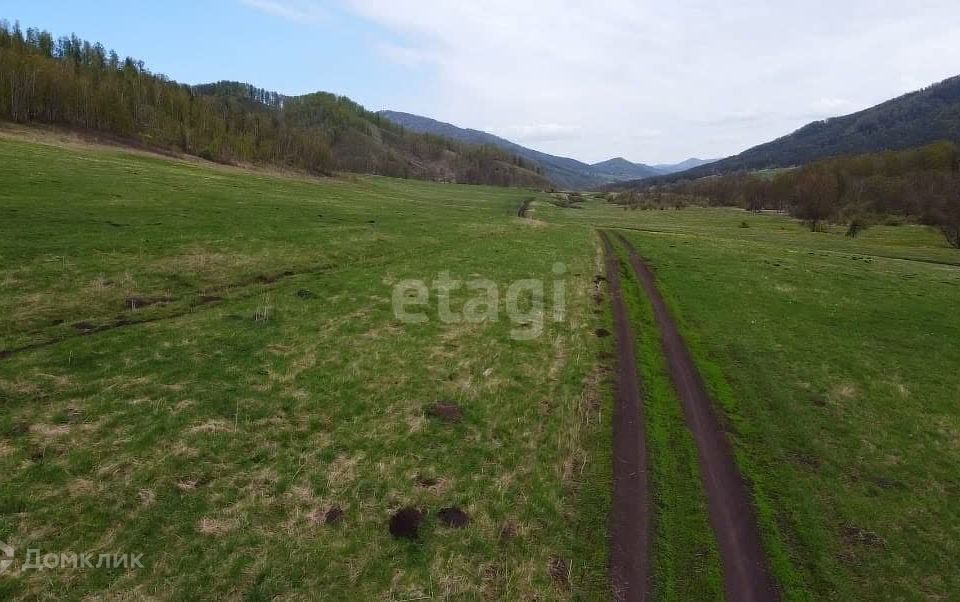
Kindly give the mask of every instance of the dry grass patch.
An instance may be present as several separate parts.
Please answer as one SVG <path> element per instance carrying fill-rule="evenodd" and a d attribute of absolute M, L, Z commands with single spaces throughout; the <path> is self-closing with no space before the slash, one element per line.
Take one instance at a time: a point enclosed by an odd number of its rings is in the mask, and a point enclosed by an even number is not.
<path fill-rule="evenodd" d="M 155 503 L 156 499 L 156 495 L 154 491 L 150 489 L 140 489 L 137 496 L 142 506 L 146 507 L 150 507 Z"/>
<path fill-rule="evenodd" d="M 188 432 L 195 434 L 200 433 L 204 434 L 224 432 L 230 432 L 234 430 L 233 425 L 230 424 L 223 420 L 217 419 L 211 419 L 188 429 Z"/>
<path fill-rule="evenodd" d="M 29 427 L 31 433 L 38 436 L 43 439 L 54 439 L 70 433 L 71 429 L 70 425 L 62 424 L 33 424 Z"/>
<path fill-rule="evenodd" d="M 11 396 L 20 396 L 30 398 L 36 398 L 41 396 L 42 389 L 35 383 L 18 377 L 15 381 L 0 379 L 0 391 L 6 395 Z"/>
<path fill-rule="evenodd" d="M 239 521 L 232 519 L 206 517 L 199 520 L 196 526 L 196 530 L 203 535 L 212 536 L 223 536 L 231 533 L 239 528 Z"/>
<path fill-rule="evenodd" d="M 263 258 L 236 253 L 229 254 L 207 249 L 196 247 L 182 254 L 156 259 L 146 266 L 144 273 L 169 274 L 180 276 L 191 274 L 202 278 L 210 284 L 227 282 L 232 274 L 255 271 L 254 267 L 265 265 Z"/>
<path fill-rule="evenodd" d="M 850 383 L 842 383 L 835 386 L 831 391 L 832 398 L 838 400 L 852 400 L 858 395 L 858 391 L 857 387 Z"/>
<path fill-rule="evenodd" d="M 67 490 L 71 496 L 90 496 L 94 495 L 100 491 L 98 484 L 90 480 L 82 478 L 78 478 L 71 481 L 68 486 Z"/>

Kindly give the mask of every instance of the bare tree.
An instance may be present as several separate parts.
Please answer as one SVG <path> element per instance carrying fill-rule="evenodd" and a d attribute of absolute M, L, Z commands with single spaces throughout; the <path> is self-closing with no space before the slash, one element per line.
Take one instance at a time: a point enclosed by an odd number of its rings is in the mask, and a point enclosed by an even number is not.
<path fill-rule="evenodd" d="M 945 174 L 935 174 L 927 190 L 925 221 L 938 228 L 952 247 L 960 249 L 960 174 L 954 172 Z"/>
<path fill-rule="evenodd" d="M 752 212 L 759 212 L 763 210 L 772 195 L 772 186 L 770 182 L 753 175 L 746 175 L 743 180 L 741 186 L 744 208 Z"/>
<path fill-rule="evenodd" d="M 794 210 L 796 217 L 806 222 L 812 231 L 817 231 L 822 227 L 822 223 L 828 220 L 836 214 L 841 194 L 841 185 L 839 176 L 827 167 L 820 165 L 814 165 L 809 167 L 802 169 L 797 178 L 795 190 L 795 205 Z"/>

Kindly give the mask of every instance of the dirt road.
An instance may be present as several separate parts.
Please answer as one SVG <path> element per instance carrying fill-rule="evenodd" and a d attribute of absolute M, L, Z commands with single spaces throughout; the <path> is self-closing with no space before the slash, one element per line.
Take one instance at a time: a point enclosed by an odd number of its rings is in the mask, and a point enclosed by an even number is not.
<path fill-rule="evenodd" d="M 718 541 L 722 559 L 727 600 L 741 602 L 777 600 L 779 595 L 768 568 L 750 492 L 737 467 L 731 446 L 691 355 L 665 302 L 656 286 L 654 275 L 628 240 L 618 235 L 629 254 L 631 265 L 652 303 L 656 320 L 662 335 L 662 343 L 670 374 L 682 404 L 685 418 L 697 444 L 701 476 L 707 493 L 710 520 Z"/>
<path fill-rule="evenodd" d="M 517 216 L 520 218 L 525 218 L 529 217 L 529 210 L 533 200 L 532 198 L 523 201 L 519 208 L 518 207 Z"/>
<path fill-rule="evenodd" d="M 605 248 L 606 273 L 611 299 L 617 348 L 616 390 L 613 429 L 613 472 L 614 484 L 612 513 L 610 526 L 611 540 L 610 565 L 614 599 L 624 601 L 651 600 L 651 553 L 653 534 L 653 522 L 645 436 L 646 424 L 644 406 L 641 397 L 634 343 L 634 337 L 620 283 L 620 262 L 607 235 L 600 233 Z"/>

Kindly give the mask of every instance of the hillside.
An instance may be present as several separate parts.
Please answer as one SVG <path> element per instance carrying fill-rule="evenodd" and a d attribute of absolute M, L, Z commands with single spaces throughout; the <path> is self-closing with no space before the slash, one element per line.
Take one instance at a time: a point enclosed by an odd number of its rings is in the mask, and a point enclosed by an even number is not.
<path fill-rule="evenodd" d="M 942 140 L 960 142 L 960 75 L 853 114 L 811 123 L 784 137 L 752 148 L 738 155 L 676 174 L 668 179 L 685 178 L 689 179 L 744 170 L 753 170 L 800 165 L 835 156 L 914 148 Z"/>
<path fill-rule="evenodd" d="M 285 123 L 296 130 L 316 132 L 329 143 L 335 170 L 475 184 L 479 183 L 512 186 L 548 187 L 549 183 L 534 166 L 503 150 L 485 143 L 459 141 L 440 135 L 409 132 L 345 97 L 323 92 L 291 97 L 263 90 L 238 82 L 220 82 L 192 87 L 196 93 L 241 103 L 249 109 L 261 111 L 265 108 L 281 115 Z"/>
<path fill-rule="evenodd" d="M 47 123 L 103 134 L 155 148 L 174 150 L 225 163 L 248 163 L 283 166 L 320 174 L 343 171 L 476 184 L 542 187 L 550 185 L 530 164 L 495 146 L 476 146 L 439 137 L 408 132 L 345 97 L 322 92 L 293 98 L 234 81 L 190 87 L 149 71 L 140 60 L 121 59 L 117 53 L 73 36 L 54 39 L 50 33 L 34 29 L 10 28 L 0 22 L 0 120 L 22 123 Z"/>
<path fill-rule="evenodd" d="M 621 157 L 617 157 L 609 160 L 593 164 L 592 167 L 600 173 L 607 174 L 621 180 L 625 180 L 640 179 L 664 173 L 649 166 L 642 164 L 633 163 Z"/>
<path fill-rule="evenodd" d="M 489 133 L 473 129 L 461 128 L 451 124 L 408 113 L 384 110 L 379 112 L 380 115 L 410 131 L 438 135 L 465 143 L 492 145 L 535 163 L 541 167 L 545 176 L 559 188 L 574 190 L 585 190 L 617 182 L 651 176 L 661 173 L 645 165 L 631 163 L 623 159 L 615 159 L 594 165 L 589 164 L 570 158 L 555 156 L 528 148 Z"/>

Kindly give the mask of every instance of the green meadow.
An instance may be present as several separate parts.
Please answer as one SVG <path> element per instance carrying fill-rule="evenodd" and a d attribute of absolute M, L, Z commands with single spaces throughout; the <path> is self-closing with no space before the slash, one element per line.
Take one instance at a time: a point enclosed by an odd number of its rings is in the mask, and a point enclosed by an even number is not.
<path fill-rule="evenodd" d="M 960 552 L 960 434 L 960 254 L 921 226 L 875 227 L 850 240 L 841 228 L 813 234 L 786 216 L 723 209 L 625 211 L 596 197 L 572 204 L 529 190 L 450 185 L 363 176 L 316 179 L 6 134 L 0 141 L 0 461 L 0 539 L 17 549 L 16 565 L 0 577 L 0 597 L 310 598 L 321 592 L 331 599 L 603 599 L 609 597 L 606 567 L 609 498 L 612 337 L 597 337 L 599 327 L 610 328 L 596 228 L 619 230 L 649 259 L 726 421 L 740 466 L 753 491 L 772 568 L 788 599 L 948 598 L 960 591 L 955 562 Z M 623 271 L 648 407 L 648 436 L 656 503 L 655 590 L 661 600 L 718 599 L 723 596 L 722 568 L 707 517 L 695 450 L 667 374 L 649 306 L 627 270 Z M 443 321 L 435 282 L 446 274 L 459 281 L 486 280 L 497 285 L 496 319 Z M 142 553 L 143 568 L 27 570 L 27 549 L 50 553 Z M 400 320 L 394 310 L 397 287 L 415 279 L 428 289 L 423 322 Z M 425 513 L 416 542 L 391 536 L 390 515 L 405 506 Z M 543 283 L 544 303 L 524 293 L 508 313 L 510 285 L 527 280 Z M 478 293 L 463 285 L 451 291 L 449 306 L 459 313 Z M 445 525 L 441 510 L 455 506 L 470 516 L 463 529 Z M 455 421 L 434 412 L 437 401 L 460 409 Z M 529 218 L 517 218 L 517 209 L 534 196 Z"/>
<path fill-rule="evenodd" d="M 216 595 L 262 599 L 322 591 L 333 599 L 443 597 L 477 593 L 501 598 L 553 597 L 605 588 L 605 524 L 608 493 L 607 418 L 591 295 L 596 261 L 591 230 L 518 219 L 515 212 L 529 191 L 431 184 L 381 178 L 305 180 L 140 156 L 109 149 L 76 149 L 7 140 L 0 142 L 1 349 L 21 349 L 0 362 L 0 539 L 16 547 L 21 568 L 25 550 L 143 554 L 143 570 L 24 571 L 0 578 L 0 592 L 15 596 L 152 596 L 177 599 Z M 510 331 L 537 326 L 504 319 L 446 324 L 424 306 L 428 322 L 410 325 L 394 318 L 393 285 L 406 279 L 487 278 L 504 288 L 517 279 L 543 279 L 550 299 L 557 261 L 565 264 L 565 321 L 544 319 L 541 337 L 518 340 Z M 393 538 L 387 530 L 391 513 L 406 505 L 426 512 L 418 544 Z M 452 529 L 438 522 L 439 510 L 459 507 L 472 519 L 468 528 Z M 459 405 L 463 419 L 451 424 L 429 415 L 437 400 Z M 454 310 L 473 295 L 462 288 L 451 295 Z M 328 513 L 336 507 L 343 517 L 328 525 Z"/>
<path fill-rule="evenodd" d="M 786 216 L 721 209 L 635 211 L 600 207 L 582 220 L 621 230 L 649 260 L 715 398 L 723 409 L 741 470 L 752 484 L 773 570 L 789 599 L 949 599 L 960 591 L 955 559 L 959 556 L 960 507 L 950 502 L 960 491 L 960 347 L 953 343 L 960 337 L 960 253 L 947 247 L 937 231 L 918 226 L 874 227 L 855 240 L 845 237 L 843 227 L 814 234 Z M 695 541 L 695 521 L 681 523 L 691 534 L 672 541 Z M 661 390 L 656 379 L 648 404 L 655 408 Z M 678 453 L 660 463 L 680 462 L 690 454 Z"/>

